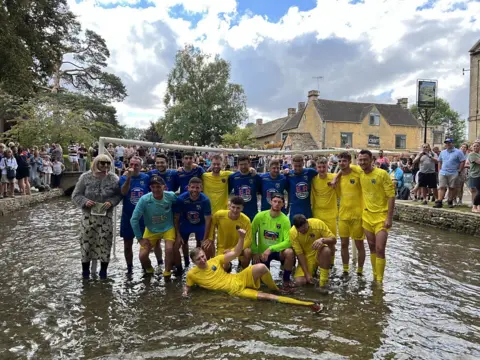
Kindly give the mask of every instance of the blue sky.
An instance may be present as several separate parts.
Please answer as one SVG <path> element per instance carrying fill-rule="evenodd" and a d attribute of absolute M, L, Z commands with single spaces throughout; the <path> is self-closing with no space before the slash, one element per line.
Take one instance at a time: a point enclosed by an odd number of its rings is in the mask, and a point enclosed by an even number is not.
<path fill-rule="evenodd" d="M 166 80 L 173 64 L 176 52 L 186 44 L 192 44 L 208 53 L 217 54 L 229 61 L 232 67 L 231 79 L 245 88 L 250 121 L 260 117 L 267 121 L 284 115 L 287 108 L 296 106 L 299 101 L 305 101 L 308 90 L 317 89 L 317 81 L 312 77 L 321 75 L 325 78 L 319 84 L 320 96 L 327 99 L 369 102 L 395 103 L 398 98 L 408 97 L 410 104 L 415 103 L 417 78 L 438 79 L 439 95 L 451 102 L 453 108 L 466 117 L 468 113 L 468 92 L 469 74 L 463 76 L 461 69 L 469 67 L 468 51 L 480 37 L 480 22 L 476 21 L 480 12 L 480 1 L 429 0 L 168 0 L 67 0 L 73 11 L 79 15 L 83 27 L 94 30 L 104 37 L 112 55 L 109 61 L 110 69 L 123 79 L 130 96 L 122 103 L 116 105 L 122 123 L 142 127 L 164 114 L 163 102 Z"/>

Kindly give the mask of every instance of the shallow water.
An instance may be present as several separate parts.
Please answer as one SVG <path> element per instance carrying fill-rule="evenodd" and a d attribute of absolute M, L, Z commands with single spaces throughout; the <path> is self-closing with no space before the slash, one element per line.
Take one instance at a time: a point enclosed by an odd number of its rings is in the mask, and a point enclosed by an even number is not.
<path fill-rule="evenodd" d="M 79 213 L 67 199 L 59 199 L 0 219 L 0 323 L 0 359 L 58 359 L 62 358 L 141 359 L 161 358 L 244 359 L 480 359 L 480 239 L 401 223 L 394 224 L 387 249 L 387 270 L 383 289 L 373 286 L 368 254 L 364 282 L 354 276 L 344 284 L 338 277 L 341 270 L 340 255 L 337 251 L 337 276 L 333 279 L 332 294 L 321 296 L 312 288 L 300 289 L 295 296 L 322 302 L 326 307 L 322 314 L 313 314 L 307 308 L 233 298 L 224 294 L 195 289 L 190 299 L 181 298 L 183 282 L 177 281 L 165 284 L 162 279 L 155 278 L 144 280 L 137 259 L 133 278 L 127 279 L 121 241 L 116 244 L 117 260 L 111 263 L 108 281 L 92 280 L 84 283 L 81 279 L 80 252 L 77 238 Z M 278 265 L 274 263 L 272 269 L 275 279 L 280 279 Z"/>

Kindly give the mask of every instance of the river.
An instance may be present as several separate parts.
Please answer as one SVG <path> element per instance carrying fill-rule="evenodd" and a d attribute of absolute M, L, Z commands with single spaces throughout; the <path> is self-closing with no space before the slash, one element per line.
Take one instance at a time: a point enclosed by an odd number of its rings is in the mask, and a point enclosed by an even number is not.
<path fill-rule="evenodd" d="M 354 276 L 345 284 L 337 277 L 333 279 L 332 292 L 329 296 L 320 295 L 312 288 L 298 289 L 295 297 L 321 301 L 325 307 L 323 313 L 315 314 L 303 307 L 233 298 L 224 294 L 195 289 L 188 300 L 181 297 L 183 283 L 179 281 L 166 282 L 158 278 L 143 279 L 139 263 L 135 256 L 135 271 L 132 279 L 126 277 L 122 241 L 116 243 L 117 260 L 111 263 L 108 281 L 81 281 L 78 239 L 79 211 L 65 198 L 46 203 L 0 218 L 0 359 L 151 359 L 155 358 L 182 359 L 432 359 L 480 359 L 480 239 L 402 223 L 394 224 L 387 249 L 387 268 L 384 289 L 372 284 L 368 254 L 364 281 L 359 280 Z M 271 269 L 275 279 L 280 279 L 276 263 Z M 340 276 L 341 262 L 338 251 L 336 271 Z"/>

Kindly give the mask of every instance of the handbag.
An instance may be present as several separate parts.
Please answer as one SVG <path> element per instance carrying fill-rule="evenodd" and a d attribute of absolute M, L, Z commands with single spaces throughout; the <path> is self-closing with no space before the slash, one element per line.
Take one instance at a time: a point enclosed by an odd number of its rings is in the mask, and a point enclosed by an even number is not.
<path fill-rule="evenodd" d="M 5 157 L 4 160 L 4 161 L 6 169 L 6 176 L 8 180 L 12 180 L 15 179 L 16 175 L 16 173 L 15 169 L 11 168 L 12 167 L 7 166 L 7 162 Z"/>

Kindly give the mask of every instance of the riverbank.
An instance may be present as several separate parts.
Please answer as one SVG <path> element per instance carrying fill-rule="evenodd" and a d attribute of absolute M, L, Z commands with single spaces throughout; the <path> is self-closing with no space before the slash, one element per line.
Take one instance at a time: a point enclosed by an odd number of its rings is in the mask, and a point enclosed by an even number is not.
<path fill-rule="evenodd" d="M 31 193 L 33 194 L 28 196 L 21 195 L 17 195 L 13 198 L 8 198 L 0 199 L 0 216 L 4 216 L 17 210 L 31 206 L 35 204 L 41 203 L 54 198 L 58 197 L 63 196 L 63 190 L 59 189 L 54 189 L 50 191 L 46 192 Z"/>
<path fill-rule="evenodd" d="M 480 236 L 480 214 L 472 213 L 469 206 L 456 207 L 451 209 L 445 208 L 438 209 L 432 207 L 433 203 L 429 203 L 429 205 L 423 205 L 419 202 L 414 202 L 407 200 L 397 200 L 395 208 L 394 220 L 398 220 L 416 224 L 429 226 L 444 230 L 457 232 L 475 236 Z"/>

